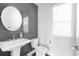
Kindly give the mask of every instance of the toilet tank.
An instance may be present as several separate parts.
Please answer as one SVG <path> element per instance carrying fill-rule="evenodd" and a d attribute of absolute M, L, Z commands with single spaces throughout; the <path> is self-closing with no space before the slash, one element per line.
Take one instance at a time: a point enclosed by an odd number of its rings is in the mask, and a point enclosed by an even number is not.
<path fill-rule="evenodd" d="M 38 45 L 38 38 L 34 38 L 36 39 L 32 39 L 31 44 L 32 48 L 36 48 Z"/>

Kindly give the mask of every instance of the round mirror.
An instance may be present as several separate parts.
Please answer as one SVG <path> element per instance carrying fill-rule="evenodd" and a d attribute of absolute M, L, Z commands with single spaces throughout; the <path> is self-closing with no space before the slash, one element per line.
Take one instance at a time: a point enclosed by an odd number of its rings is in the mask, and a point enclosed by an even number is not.
<path fill-rule="evenodd" d="M 11 30 L 9 31 L 14 31 L 19 29 L 22 23 L 22 17 L 20 12 L 19 11 L 19 10 L 12 6 L 7 6 L 9 7 L 4 8 L 1 15 L 1 19 L 2 23 L 6 29 Z"/>

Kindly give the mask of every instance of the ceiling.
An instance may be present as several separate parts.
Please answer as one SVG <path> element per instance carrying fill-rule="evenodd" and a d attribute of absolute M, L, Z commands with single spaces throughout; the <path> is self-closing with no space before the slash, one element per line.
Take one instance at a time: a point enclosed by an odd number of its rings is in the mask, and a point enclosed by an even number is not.
<path fill-rule="evenodd" d="M 53 7 L 58 6 L 62 4 L 66 4 L 64 3 L 35 3 L 35 5 L 39 6 L 41 4 L 49 4 Z"/>

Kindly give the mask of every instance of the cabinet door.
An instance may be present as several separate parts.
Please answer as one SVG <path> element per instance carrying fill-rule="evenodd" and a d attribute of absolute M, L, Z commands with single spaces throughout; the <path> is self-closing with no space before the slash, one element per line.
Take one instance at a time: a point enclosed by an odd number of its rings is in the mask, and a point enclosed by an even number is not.
<path fill-rule="evenodd" d="M 11 52 L 9 51 L 7 51 L 3 52 L 0 48 L 0 56 L 11 56 Z"/>

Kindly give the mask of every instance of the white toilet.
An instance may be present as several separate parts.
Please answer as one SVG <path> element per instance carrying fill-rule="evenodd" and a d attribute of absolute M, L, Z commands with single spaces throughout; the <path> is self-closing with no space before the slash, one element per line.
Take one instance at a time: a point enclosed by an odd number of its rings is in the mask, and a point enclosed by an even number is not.
<path fill-rule="evenodd" d="M 38 38 L 34 39 L 33 39 L 31 43 L 32 48 L 35 48 L 36 56 L 45 56 L 46 52 L 47 54 L 48 48 L 42 45 L 38 45 Z"/>

